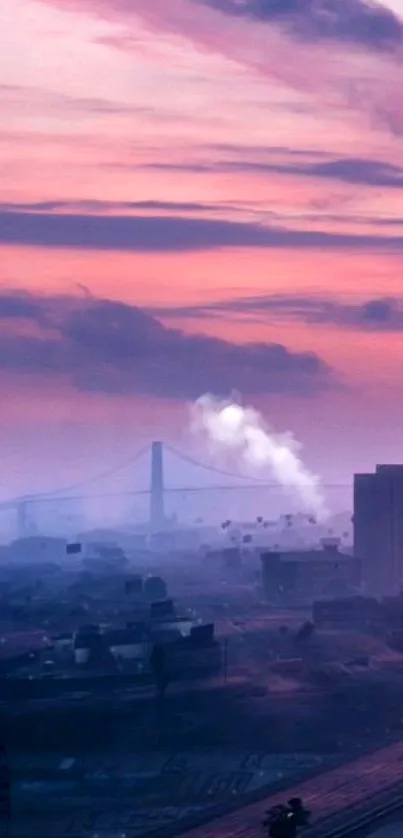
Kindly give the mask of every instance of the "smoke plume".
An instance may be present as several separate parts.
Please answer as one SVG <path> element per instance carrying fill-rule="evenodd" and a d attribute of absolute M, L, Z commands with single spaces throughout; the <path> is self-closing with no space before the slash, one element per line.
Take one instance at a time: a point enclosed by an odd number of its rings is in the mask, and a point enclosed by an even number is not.
<path fill-rule="evenodd" d="M 259 413 L 251 407 L 243 407 L 239 403 L 228 401 L 220 401 L 209 395 L 204 395 L 195 402 L 192 409 L 192 428 L 195 433 L 202 434 L 209 442 L 214 453 L 225 451 L 233 453 L 240 464 L 254 471 L 267 469 L 276 482 L 286 490 L 294 494 L 307 512 L 315 515 L 317 520 L 325 520 L 328 514 L 321 487 L 320 478 L 314 474 L 304 465 L 299 456 L 301 445 L 290 432 L 278 434 L 268 427 Z"/>

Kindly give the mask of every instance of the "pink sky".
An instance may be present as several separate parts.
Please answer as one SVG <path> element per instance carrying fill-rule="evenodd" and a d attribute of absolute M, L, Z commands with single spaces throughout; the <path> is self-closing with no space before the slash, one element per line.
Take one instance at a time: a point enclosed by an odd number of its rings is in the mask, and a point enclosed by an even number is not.
<path fill-rule="evenodd" d="M 156 437 L 184 440 L 188 400 L 197 396 L 177 362 L 166 371 L 167 386 L 144 384 L 133 344 L 125 361 L 103 354 L 96 372 L 87 363 L 89 380 L 79 382 L 70 357 L 72 336 L 63 356 L 63 370 L 44 359 L 33 368 L 25 338 L 66 340 L 71 298 L 78 309 L 103 299 L 141 308 L 165 327 L 183 333 L 174 351 L 182 352 L 186 335 L 221 339 L 217 364 L 226 368 L 210 386 L 232 387 L 236 347 L 243 344 L 253 380 L 253 344 L 283 345 L 299 363 L 300 353 L 313 353 L 326 370 L 327 383 L 302 396 L 293 370 L 286 394 L 269 380 L 266 393 L 259 374 L 244 398 L 262 408 L 279 429 L 291 429 L 304 444 L 307 462 L 329 479 L 348 480 L 353 470 L 371 468 L 377 460 L 402 460 L 403 268 L 403 110 L 401 104 L 403 40 L 403 0 L 388 0 L 377 13 L 390 12 L 391 35 L 379 44 L 380 23 L 363 29 L 353 20 L 349 39 L 341 26 L 325 38 L 316 19 L 303 22 L 314 30 L 296 37 L 289 23 L 235 15 L 232 3 L 183 0 L 0 0 L 0 288 L 2 416 L 0 446 L 5 455 L 3 497 L 65 483 L 111 466 L 126 451 Z M 4 299 L 22 292 L 52 315 L 52 324 L 6 313 Z M 101 371 L 119 362 L 112 388 L 99 385 Z M 346 0 L 345 9 L 356 8 L 359 21 L 367 8 L 361 0 Z M 142 383 L 128 387 L 128 363 Z M 125 329 L 111 321 L 106 329 Z"/>

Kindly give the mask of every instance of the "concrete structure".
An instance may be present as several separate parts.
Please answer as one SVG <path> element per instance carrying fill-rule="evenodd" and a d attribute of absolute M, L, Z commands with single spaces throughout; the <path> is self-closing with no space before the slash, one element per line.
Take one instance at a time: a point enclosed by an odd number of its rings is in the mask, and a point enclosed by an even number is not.
<path fill-rule="evenodd" d="M 186 637 L 190 636 L 192 630 L 196 625 L 195 621 L 186 617 L 178 617 L 172 614 L 172 617 L 160 618 L 153 621 L 152 626 L 152 632 L 154 637 L 161 641 L 165 638 L 173 637 Z"/>
<path fill-rule="evenodd" d="M 112 653 L 117 662 L 126 661 L 133 661 L 144 665 L 147 661 L 151 650 L 151 645 L 142 632 L 138 630 L 130 628 L 116 629 L 105 633 L 104 638 L 106 644 Z"/>
<path fill-rule="evenodd" d="M 403 465 L 378 465 L 374 474 L 355 474 L 354 479 L 354 556 L 363 561 L 363 579 L 369 592 L 378 595 L 399 593 L 403 586 Z"/>
<path fill-rule="evenodd" d="M 298 550 L 279 552 L 268 552 L 261 555 L 263 586 L 266 598 L 269 602 L 283 604 L 310 604 L 319 597 L 335 597 L 354 592 L 360 585 L 360 562 L 350 555 L 340 552 L 337 539 L 325 539 L 320 550 Z"/>
<path fill-rule="evenodd" d="M 82 666 L 87 664 L 89 657 L 90 653 L 91 641 L 88 637 L 78 636 L 74 642 L 74 661 L 77 666 Z"/>
<path fill-rule="evenodd" d="M 51 642 L 55 655 L 59 657 L 67 657 L 73 655 L 74 647 L 74 634 L 67 632 L 51 637 Z"/>
<path fill-rule="evenodd" d="M 163 446 L 162 442 L 153 442 L 151 454 L 151 490 L 150 513 L 150 527 L 152 533 L 158 533 L 164 525 L 164 493 L 163 470 Z"/>
<path fill-rule="evenodd" d="M 90 656 L 91 651 L 94 645 L 94 642 L 98 642 L 100 637 L 100 627 L 98 625 L 82 627 L 79 631 L 75 633 L 73 641 L 74 659 L 76 665 L 82 666 L 87 664 Z"/>

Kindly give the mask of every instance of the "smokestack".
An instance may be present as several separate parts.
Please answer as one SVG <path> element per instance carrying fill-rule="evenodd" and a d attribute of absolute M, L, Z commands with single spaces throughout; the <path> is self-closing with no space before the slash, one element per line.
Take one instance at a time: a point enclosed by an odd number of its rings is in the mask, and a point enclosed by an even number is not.
<path fill-rule="evenodd" d="M 163 443 L 158 441 L 152 443 L 151 462 L 151 494 L 150 517 L 151 532 L 157 532 L 164 526 L 164 497 L 163 474 Z"/>

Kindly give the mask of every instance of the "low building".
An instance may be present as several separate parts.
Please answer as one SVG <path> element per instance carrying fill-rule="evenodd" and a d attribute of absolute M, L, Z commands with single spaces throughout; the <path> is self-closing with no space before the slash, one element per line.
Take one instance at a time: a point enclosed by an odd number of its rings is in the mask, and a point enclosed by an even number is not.
<path fill-rule="evenodd" d="M 275 552 L 267 552 L 261 555 L 263 587 L 266 599 L 273 604 L 311 604 L 313 600 L 323 596 L 332 597 L 346 596 L 358 590 L 360 585 L 361 571 L 361 562 L 350 555 L 340 551 L 338 539 L 323 539 L 322 549 Z"/>
<path fill-rule="evenodd" d="M 95 645 L 99 644 L 101 634 L 100 633 L 100 627 L 97 625 L 90 625 L 88 626 L 84 626 L 75 633 L 73 642 L 74 656 L 74 661 L 77 666 L 83 666 L 87 664 L 90 658 L 91 652 Z"/>
<path fill-rule="evenodd" d="M 93 640 L 83 635 L 77 636 L 74 642 L 74 661 L 77 666 L 82 666 L 87 664 L 89 659 L 92 641 Z"/>
<path fill-rule="evenodd" d="M 53 649 L 55 656 L 59 657 L 68 657 L 73 654 L 74 646 L 74 635 L 70 632 L 65 632 L 51 637 L 51 641 Z"/>
<path fill-rule="evenodd" d="M 117 663 L 124 662 L 134 662 L 144 664 L 149 658 L 151 647 L 150 641 L 141 628 L 137 628 L 126 627 L 128 628 L 116 629 L 107 632 L 103 635 L 105 643 L 108 647 L 113 655 Z"/>
<path fill-rule="evenodd" d="M 215 636 L 215 628 L 213 624 L 193 627 L 189 635 L 175 640 L 164 647 L 166 651 L 168 668 L 172 677 L 176 679 L 182 679 L 217 675 L 221 671 L 222 662 L 221 647 Z"/>

